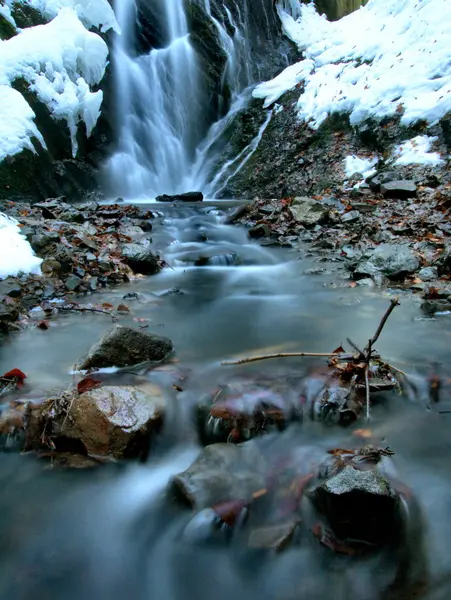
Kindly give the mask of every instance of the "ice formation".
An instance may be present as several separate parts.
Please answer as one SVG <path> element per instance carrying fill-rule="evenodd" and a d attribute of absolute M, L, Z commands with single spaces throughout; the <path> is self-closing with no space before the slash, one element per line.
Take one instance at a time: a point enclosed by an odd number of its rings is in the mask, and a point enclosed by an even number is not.
<path fill-rule="evenodd" d="M 45 142 L 34 121 L 34 112 L 21 94 L 10 87 L 14 81 L 25 80 L 40 101 L 46 104 L 55 120 L 65 120 L 70 132 L 73 157 L 77 152 L 77 134 L 79 123 L 84 122 L 89 137 L 99 117 L 103 94 L 100 90 L 94 92 L 90 89 L 101 81 L 107 64 L 108 48 L 100 36 L 93 32 L 88 31 L 86 27 L 98 26 L 105 30 L 111 28 L 119 30 L 114 14 L 107 0 L 29 0 L 30 4 L 54 19 L 47 24 L 23 29 L 19 34 L 6 41 L 0 41 L 0 161 L 25 149 L 36 150 L 33 137 L 45 147 Z M 5 11 L 12 5 L 14 0 L 8 0 Z"/>

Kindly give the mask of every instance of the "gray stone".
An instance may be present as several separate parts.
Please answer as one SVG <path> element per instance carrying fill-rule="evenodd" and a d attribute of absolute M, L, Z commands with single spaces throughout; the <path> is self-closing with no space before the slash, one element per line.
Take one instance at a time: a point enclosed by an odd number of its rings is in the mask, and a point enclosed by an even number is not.
<path fill-rule="evenodd" d="M 359 276 L 372 276 L 378 273 L 382 273 L 388 277 L 393 278 L 399 278 L 417 270 L 420 264 L 419 259 L 408 245 L 402 244 L 391 244 L 383 243 L 377 247 L 368 259 L 359 264 L 355 270 L 355 274 Z"/>
<path fill-rule="evenodd" d="M 375 283 L 372 278 L 364 278 L 357 281 L 357 285 L 364 287 L 374 287 L 375 285 Z"/>
<path fill-rule="evenodd" d="M 156 197 L 156 202 L 172 202 L 176 201 L 189 202 L 198 202 L 203 201 L 203 196 L 202 192 L 188 192 L 183 194 L 169 195 L 164 194 Z"/>
<path fill-rule="evenodd" d="M 351 223 L 356 222 L 360 220 L 360 213 L 356 210 L 351 210 L 341 216 L 341 221 L 345 223 Z"/>
<path fill-rule="evenodd" d="M 7 323 L 14 322 L 17 318 L 19 314 L 17 308 L 8 306 L 0 302 L 0 323 L 5 324 L 3 323 Z"/>
<path fill-rule="evenodd" d="M 397 180 L 399 176 L 396 172 L 392 171 L 382 172 L 378 173 L 374 176 L 368 180 L 367 180 L 372 191 L 379 192 L 382 184 L 393 181 Z"/>
<path fill-rule="evenodd" d="M 160 266 L 158 259 L 152 252 L 149 246 L 141 244 L 131 243 L 129 244 L 125 244 L 122 248 L 122 258 L 134 272 L 146 275 L 150 275 L 159 272 Z"/>
<path fill-rule="evenodd" d="M 435 267 L 426 267 L 421 269 L 418 273 L 418 277 L 424 281 L 432 281 L 438 278 L 438 269 Z"/>
<path fill-rule="evenodd" d="M 8 296 L 12 298 L 17 298 L 21 296 L 21 288 L 18 282 L 11 278 L 7 278 L 6 280 L 0 282 L 0 296 Z"/>
<path fill-rule="evenodd" d="M 204 448 L 198 458 L 187 470 L 173 478 L 171 484 L 197 511 L 230 500 L 251 501 L 255 492 L 265 488 L 264 464 L 257 446 L 251 441 L 240 445 L 228 444 L 214 444 Z"/>
<path fill-rule="evenodd" d="M 307 197 L 295 197 L 290 208 L 290 210 L 295 220 L 303 225 L 310 227 L 324 223 L 328 220 L 329 214 L 329 209 L 319 202 Z"/>
<path fill-rule="evenodd" d="M 80 286 L 82 282 L 82 279 L 76 275 L 71 275 L 66 279 L 65 284 L 66 288 L 70 291 L 76 291 Z"/>
<path fill-rule="evenodd" d="M 129 366 L 148 361 L 160 361 L 166 358 L 172 351 L 172 342 L 167 338 L 147 333 L 127 327 L 115 326 L 104 334 L 96 344 L 95 343 L 78 367 L 82 370 L 95 369 L 114 366 L 119 367 Z"/>
<path fill-rule="evenodd" d="M 385 197 L 399 199 L 407 199 L 412 197 L 416 197 L 417 191 L 417 187 L 415 183 L 411 181 L 407 180 L 397 180 L 395 181 L 391 181 L 381 184 L 381 192 Z"/>
<path fill-rule="evenodd" d="M 355 491 L 359 491 L 375 495 L 394 497 L 395 493 L 385 476 L 375 469 L 361 471 L 351 466 L 346 466 L 336 475 L 327 480 L 321 487 L 327 494 L 340 495 L 349 493 Z"/>

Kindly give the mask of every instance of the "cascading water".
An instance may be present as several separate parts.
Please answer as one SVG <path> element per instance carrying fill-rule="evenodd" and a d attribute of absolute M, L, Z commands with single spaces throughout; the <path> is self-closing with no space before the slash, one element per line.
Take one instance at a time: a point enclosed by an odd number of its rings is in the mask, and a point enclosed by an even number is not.
<path fill-rule="evenodd" d="M 152 48 L 148 54 L 135 56 L 136 40 L 137 0 L 115 0 L 115 11 L 123 33 L 117 38 L 114 53 L 119 141 L 117 151 L 107 163 L 106 175 L 111 192 L 130 199 L 151 198 L 163 193 L 174 194 L 197 189 L 207 190 L 212 196 L 215 190 L 206 185 L 211 172 L 211 167 L 218 160 L 215 143 L 221 135 L 233 115 L 246 104 L 249 93 L 242 95 L 247 88 L 261 79 L 258 61 L 254 60 L 252 42 L 249 36 L 249 11 L 246 3 L 235 0 L 214 3 L 209 0 L 197 0 L 199 7 L 211 25 L 220 51 L 225 59 L 220 89 L 228 91 L 218 102 L 218 114 L 209 123 L 206 116 L 212 99 L 207 89 L 201 63 L 191 42 L 184 0 L 154 0 L 161 20 L 157 25 L 164 47 Z M 258 42 L 262 45 L 271 37 L 270 19 L 267 10 L 268 0 L 261 0 L 258 14 L 264 34 Z"/>
<path fill-rule="evenodd" d="M 117 84 L 117 97 L 120 138 L 118 151 L 111 159 L 108 166 L 108 175 L 115 192 L 127 196 L 144 196 L 151 197 L 163 191 L 170 194 L 175 193 L 181 189 L 199 138 L 199 124 L 201 108 L 199 101 L 199 72 L 194 51 L 190 44 L 185 14 L 182 0 L 160 0 L 164 17 L 164 37 L 167 42 L 164 48 L 151 50 L 150 54 L 134 57 L 134 26 L 137 14 L 135 0 L 116 0 L 115 11 L 123 33 L 118 38 L 114 49 Z"/>

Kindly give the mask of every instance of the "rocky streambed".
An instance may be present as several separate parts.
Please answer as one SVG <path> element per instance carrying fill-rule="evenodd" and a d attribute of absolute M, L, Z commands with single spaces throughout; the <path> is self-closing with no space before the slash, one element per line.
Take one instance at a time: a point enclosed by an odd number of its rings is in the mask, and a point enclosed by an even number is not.
<path fill-rule="evenodd" d="M 252 228 L 227 225 L 238 213 L 209 204 L 151 206 L 153 232 L 148 232 L 150 212 L 125 205 L 70 207 L 54 200 L 35 207 L 12 207 L 31 239 L 58 231 L 43 259 L 57 261 L 62 251 L 72 256 L 69 272 L 13 280 L 21 294 L 3 297 L 6 310 L 16 303 L 22 331 L 3 337 L 0 358 L 2 381 L 1 441 L 4 448 L 2 478 L 12 491 L 5 498 L 6 531 L 13 550 L 4 560 L 13 572 L 34 564 L 19 584 L 19 598 L 37 588 L 44 597 L 71 588 L 78 597 L 94 597 L 95 590 L 118 599 L 126 587 L 138 598 L 164 586 L 177 598 L 211 597 L 211 584 L 199 591 L 199 582 L 221 580 L 220 597 L 235 588 L 237 596 L 315 597 L 335 591 L 339 596 L 365 598 L 427 596 L 446 584 L 446 558 L 440 549 L 448 534 L 445 520 L 448 474 L 446 453 L 448 386 L 446 363 L 449 352 L 446 315 L 426 315 L 408 277 L 418 277 L 422 265 L 416 248 L 408 246 L 417 262 L 410 272 L 368 273 L 375 285 L 357 285 L 361 280 L 336 247 L 315 247 L 315 236 L 332 241 L 349 234 L 353 248 L 370 212 L 359 211 L 360 227 L 342 218 L 354 210 L 310 199 L 258 202 L 240 211 Z M 346 337 L 363 349 L 395 295 L 400 299 L 376 345 L 379 355 L 398 373 L 391 383 L 371 363 L 371 421 L 365 420 L 363 374 L 366 367 Z M 245 364 L 222 365 L 244 357 L 302 351 L 314 354 Z M 129 246 L 138 246 L 159 272 L 150 277 L 126 253 Z M 54 285 L 52 299 L 36 293 L 30 306 L 23 303 L 30 286 Z M 68 566 L 75 560 L 92 568 L 92 577 L 79 579 Z M 412 200 L 379 199 L 381 210 Z M 10 593 L 12 582 L 6 575 L 0 582 L 2 593 Z M 75 291 L 66 286 L 70 276 L 81 279 Z M 39 514 L 32 500 L 34 488 L 39 488 Z M 29 490 L 19 503 L 13 494 L 25 489 Z M 100 270 L 101 259 L 109 261 L 109 271 Z M 113 560 L 120 560 L 121 569 L 110 569 Z M 96 277 L 99 287 L 94 291 L 89 283 Z M 79 479 L 67 467 L 83 471 Z M 293 247 L 294 236 L 304 242 Z"/>

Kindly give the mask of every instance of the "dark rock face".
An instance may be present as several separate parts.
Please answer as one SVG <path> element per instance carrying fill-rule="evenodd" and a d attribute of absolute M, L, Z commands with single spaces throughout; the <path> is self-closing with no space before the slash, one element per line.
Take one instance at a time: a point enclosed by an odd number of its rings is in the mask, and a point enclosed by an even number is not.
<path fill-rule="evenodd" d="M 405 199 L 415 197 L 417 192 L 417 187 L 414 182 L 406 180 L 396 180 L 383 183 L 380 188 L 382 193 L 385 197 L 401 199 Z"/>
<path fill-rule="evenodd" d="M 176 201 L 187 202 L 198 202 L 203 201 L 204 197 L 202 192 L 188 192 L 183 194 L 169 195 L 164 194 L 156 197 L 156 201 L 161 202 L 172 202 Z"/>
<path fill-rule="evenodd" d="M 160 361 L 167 357 L 172 351 L 172 342 L 168 338 L 146 333 L 126 327 L 117 326 L 105 333 L 101 338 L 90 350 L 79 366 L 80 370 L 96 369 L 111 366 L 122 367 L 129 366 L 143 362 L 150 361 Z"/>
<path fill-rule="evenodd" d="M 264 470 L 262 466 L 262 460 L 257 449 L 251 441 L 241 445 L 225 444 L 214 444 L 206 447 L 192 465 L 184 472 L 174 477 L 172 481 L 172 485 L 188 503 L 198 510 L 223 502 L 239 499 L 244 502 L 251 500 L 253 493 L 265 486 Z"/>
<path fill-rule="evenodd" d="M 142 244 L 132 243 L 123 245 L 122 250 L 122 258 L 130 267 L 135 273 L 150 275 L 157 273 L 160 269 L 160 264 L 157 257 L 152 252 L 148 246 Z"/>

